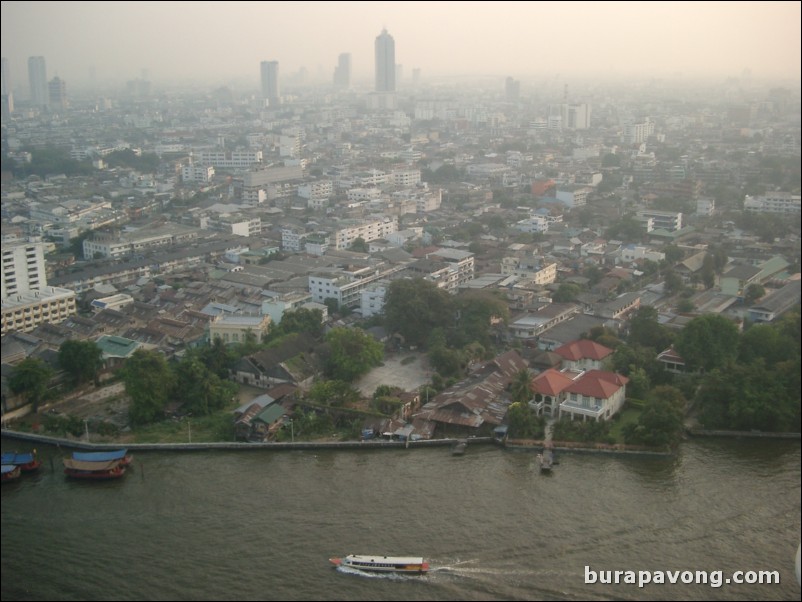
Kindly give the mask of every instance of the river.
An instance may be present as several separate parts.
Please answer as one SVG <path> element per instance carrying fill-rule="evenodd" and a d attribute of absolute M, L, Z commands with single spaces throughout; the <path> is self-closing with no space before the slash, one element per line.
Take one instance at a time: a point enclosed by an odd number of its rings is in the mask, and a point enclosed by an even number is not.
<path fill-rule="evenodd" d="M 502 450 L 491 445 L 469 445 L 464 456 L 452 456 L 447 448 L 337 451 L 224 451 L 135 453 L 133 471 L 117 482 L 69 482 L 61 472 L 59 449 L 40 446 L 41 472 L 2 486 L 2 600 L 466 600 L 705 599 L 800 600 L 793 562 L 800 539 L 800 442 L 696 439 L 685 443 L 675 458 L 561 454 L 551 476 L 538 473 L 533 452 Z M 593 570 L 692 571 L 780 571 L 780 585 L 648 584 L 585 584 L 585 566 Z M 333 568 L 327 558 L 351 553 L 424 556 L 433 567 L 426 576 L 369 576 Z M 27 450 L 25 443 L 3 439 L 3 450 Z"/>

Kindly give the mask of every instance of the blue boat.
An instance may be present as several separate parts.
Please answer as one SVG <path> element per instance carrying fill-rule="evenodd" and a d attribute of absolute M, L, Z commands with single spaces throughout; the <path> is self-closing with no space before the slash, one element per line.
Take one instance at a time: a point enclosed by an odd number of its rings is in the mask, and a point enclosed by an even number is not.
<path fill-rule="evenodd" d="M 109 462 L 117 460 L 124 466 L 128 466 L 131 462 L 133 458 L 132 455 L 128 454 L 126 449 L 121 449 L 119 450 L 93 452 L 73 452 L 72 459 L 81 462 Z"/>
<path fill-rule="evenodd" d="M 1 464 L 4 465 L 19 466 L 22 472 L 29 472 L 37 470 L 41 466 L 41 462 L 36 457 L 36 452 L 20 454 L 15 452 L 7 452 L 2 454 Z"/>

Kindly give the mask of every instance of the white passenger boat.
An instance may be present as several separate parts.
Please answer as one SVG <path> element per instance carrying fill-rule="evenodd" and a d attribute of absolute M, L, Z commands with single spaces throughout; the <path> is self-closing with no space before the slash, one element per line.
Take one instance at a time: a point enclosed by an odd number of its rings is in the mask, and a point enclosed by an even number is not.
<path fill-rule="evenodd" d="M 349 555 L 342 558 L 330 558 L 330 562 L 339 567 L 346 567 L 364 571 L 377 572 L 404 573 L 426 573 L 429 569 L 429 564 L 421 557 L 401 557 L 381 556 L 359 555 Z"/>

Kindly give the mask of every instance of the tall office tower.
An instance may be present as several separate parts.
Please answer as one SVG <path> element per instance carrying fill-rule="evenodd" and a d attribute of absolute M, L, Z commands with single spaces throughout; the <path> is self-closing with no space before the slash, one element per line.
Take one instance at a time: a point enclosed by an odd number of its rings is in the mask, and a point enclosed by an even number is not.
<path fill-rule="evenodd" d="M 34 56 L 28 58 L 28 64 L 30 91 L 31 101 L 34 106 L 41 107 L 46 107 L 48 104 L 48 93 L 45 58 L 41 56 Z"/>
<path fill-rule="evenodd" d="M 505 96 L 508 101 L 512 101 L 517 100 L 520 96 L 520 81 L 515 79 L 511 77 L 507 77 L 505 81 Z"/>
<path fill-rule="evenodd" d="M 375 88 L 376 92 L 394 92 L 396 88 L 396 81 L 395 46 L 393 37 L 389 35 L 385 27 L 375 41 Z"/>
<path fill-rule="evenodd" d="M 421 75 L 421 69 L 419 68 L 414 68 L 412 74 L 413 85 L 417 85 L 420 83 Z"/>
<path fill-rule="evenodd" d="M 68 105 L 66 86 L 66 82 L 57 76 L 48 83 L 49 101 L 49 105 L 52 110 L 65 110 Z"/>
<path fill-rule="evenodd" d="M 341 88 L 346 89 L 350 87 L 351 63 L 351 53 L 341 53 L 338 58 L 338 64 L 335 68 L 334 77 L 334 86 L 337 88 Z"/>
<path fill-rule="evenodd" d="M 261 61 L 261 85 L 263 98 L 267 99 L 271 108 L 280 105 L 279 78 L 279 65 L 278 61 Z"/>
<path fill-rule="evenodd" d="M 2 57 L 2 118 L 7 119 L 14 110 L 13 94 L 11 85 L 9 61 L 7 57 Z"/>
<path fill-rule="evenodd" d="M 26 243 L 2 243 L 2 289 L 0 293 L 2 299 L 7 299 L 10 295 L 22 294 L 30 291 L 43 289 L 47 286 L 43 245 L 39 243 Z"/>

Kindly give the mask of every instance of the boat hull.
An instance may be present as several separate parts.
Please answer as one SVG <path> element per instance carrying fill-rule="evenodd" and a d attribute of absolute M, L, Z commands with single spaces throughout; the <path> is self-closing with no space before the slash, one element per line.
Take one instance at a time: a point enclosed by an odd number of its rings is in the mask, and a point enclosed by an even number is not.
<path fill-rule="evenodd" d="M 84 471 L 66 468 L 64 473 L 68 478 L 90 480 L 106 480 L 120 478 L 125 474 L 125 467 L 121 465 L 111 470 L 93 471 Z"/>
<path fill-rule="evenodd" d="M 428 562 L 424 562 L 422 558 L 412 557 L 360 556 L 351 555 L 343 558 L 329 558 L 330 562 L 338 567 L 345 567 L 361 571 L 383 573 L 423 574 L 429 570 L 429 566 Z"/>

